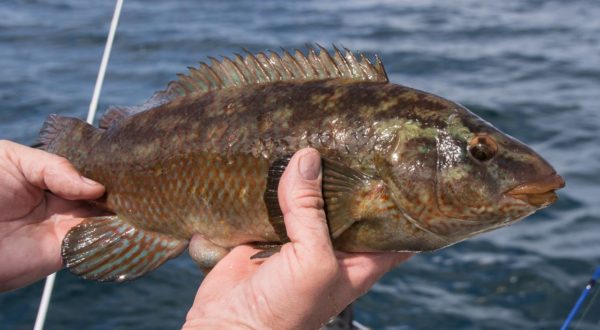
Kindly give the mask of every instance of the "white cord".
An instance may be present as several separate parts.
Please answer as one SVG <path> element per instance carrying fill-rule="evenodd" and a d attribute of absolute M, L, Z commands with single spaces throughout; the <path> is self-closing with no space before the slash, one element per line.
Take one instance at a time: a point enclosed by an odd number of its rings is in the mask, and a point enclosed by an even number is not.
<path fill-rule="evenodd" d="M 86 121 L 91 124 L 94 119 L 103 82 L 112 47 L 123 3 L 123 0 L 117 0 L 115 9 L 111 23 L 109 32 L 103 55 L 91 102 L 90 103 L 88 114 Z"/>
<path fill-rule="evenodd" d="M 34 327 L 34 330 L 42 330 L 44 325 L 45 320 L 48 309 L 51 296 L 55 280 L 56 274 L 57 273 L 53 273 L 46 278 L 45 284 L 39 308 Z"/>
<path fill-rule="evenodd" d="M 356 328 L 358 330 L 371 330 L 371 329 L 367 327 L 355 320 L 352 321 L 352 326 Z"/>
<path fill-rule="evenodd" d="M 104 79 L 107 66 L 109 60 L 120 15 L 124 0 L 117 0 L 115 8 L 101 62 L 100 67 L 95 86 L 86 121 L 90 124 L 92 124 L 94 119 Z M 34 327 L 34 330 L 43 330 L 44 325 L 56 276 L 56 272 L 47 277 L 44 288 Z"/>

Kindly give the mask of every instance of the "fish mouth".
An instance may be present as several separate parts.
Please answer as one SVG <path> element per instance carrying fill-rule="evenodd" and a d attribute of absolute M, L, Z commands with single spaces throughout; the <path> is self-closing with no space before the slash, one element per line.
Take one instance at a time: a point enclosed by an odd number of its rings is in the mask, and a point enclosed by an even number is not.
<path fill-rule="evenodd" d="M 517 199 L 524 201 L 533 206 L 538 207 L 545 207 L 555 202 L 558 198 L 555 191 L 565 186 L 565 183 L 561 175 L 553 174 L 538 181 L 533 182 L 520 185 L 511 189 L 505 193 L 511 197 Z"/>

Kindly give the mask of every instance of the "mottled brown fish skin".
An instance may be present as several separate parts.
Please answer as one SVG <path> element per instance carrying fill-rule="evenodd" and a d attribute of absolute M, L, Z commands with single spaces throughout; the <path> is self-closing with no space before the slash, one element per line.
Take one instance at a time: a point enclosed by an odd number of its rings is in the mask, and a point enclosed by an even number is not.
<path fill-rule="evenodd" d="M 265 205 L 260 202 L 265 189 L 268 165 L 274 160 L 286 156 L 303 147 L 311 146 L 316 148 L 326 157 L 338 160 L 367 172 L 376 173 L 371 158 L 373 149 L 383 149 L 389 142 L 363 123 L 386 119 L 399 103 L 409 104 L 413 90 L 395 85 L 331 81 L 304 83 L 278 83 L 221 90 L 204 94 L 199 98 L 189 98 L 171 103 L 149 112 L 140 113 L 108 129 L 91 149 L 87 158 L 75 162 L 85 175 L 104 183 L 108 189 L 107 206 L 125 220 L 142 228 L 188 238 L 195 233 L 201 233 L 222 246 L 231 246 L 252 241 L 279 241 L 268 221 Z M 389 92 L 396 92 L 401 99 L 387 97 Z M 406 106 L 407 115 L 412 117 L 412 107 Z M 396 91 L 387 91 L 393 86 Z"/>
<path fill-rule="evenodd" d="M 217 245 L 228 248 L 239 244 L 257 241 L 277 242 L 282 240 L 271 226 L 262 197 L 265 190 L 269 164 L 304 147 L 314 147 L 324 156 L 373 177 L 367 189 L 356 193 L 356 205 L 352 210 L 356 223 L 334 242 L 339 249 L 350 251 L 417 251 L 434 250 L 518 219 L 536 210 L 521 201 L 506 199 L 500 190 L 537 176 L 550 175 L 554 170 L 527 147 L 501 133 L 459 105 L 431 94 L 393 84 L 334 79 L 308 82 L 277 82 L 211 91 L 197 96 L 191 95 L 127 118 L 109 128 L 82 152 L 67 155 L 85 175 L 105 184 L 107 189 L 107 206 L 124 220 L 140 228 L 188 239 L 194 234 L 202 234 Z M 478 163 L 469 158 L 465 147 L 476 132 L 490 134 L 503 148 L 496 158 L 493 171 L 489 171 L 490 164 Z"/>

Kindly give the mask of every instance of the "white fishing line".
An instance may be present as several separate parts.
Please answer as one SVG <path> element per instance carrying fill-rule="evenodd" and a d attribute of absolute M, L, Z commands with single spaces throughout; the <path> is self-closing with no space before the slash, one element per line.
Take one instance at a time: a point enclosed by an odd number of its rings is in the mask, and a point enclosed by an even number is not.
<path fill-rule="evenodd" d="M 34 327 L 34 330 L 42 330 L 43 328 L 49 305 L 50 300 L 55 281 L 56 273 L 53 273 L 46 278 L 45 284 L 41 300 L 36 319 Z"/>
<path fill-rule="evenodd" d="M 124 0 L 117 0 L 113 16 L 110 27 L 108 36 L 99 70 L 91 102 L 90 103 L 88 114 L 86 121 L 90 124 L 93 122 L 97 108 L 98 102 L 102 87 L 105 75 L 106 70 L 110 56 L 115 35 L 122 7 Z"/>
<path fill-rule="evenodd" d="M 116 3 L 112 19 L 99 70 L 88 112 L 86 121 L 90 124 L 92 124 L 94 119 L 108 63 L 112 49 L 112 47 L 122 8 L 124 0 L 116 0 Z M 56 273 L 53 273 L 46 278 L 46 280 L 42 296 L 35 323 L 34 330 L 42 330 L 44 326 L 45 321 L 56 277 Z"/>

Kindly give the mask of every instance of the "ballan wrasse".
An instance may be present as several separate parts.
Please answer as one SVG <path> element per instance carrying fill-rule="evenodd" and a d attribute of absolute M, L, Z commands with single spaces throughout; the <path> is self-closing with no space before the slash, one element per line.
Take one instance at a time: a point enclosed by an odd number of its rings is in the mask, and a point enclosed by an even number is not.
<path fill-rule="evenodd" d="M 193 235 L 202 235 L 205 243 L 190 248 L 190 255 L 201 267 L 210 268 L 232 248 L 241 244 L 280 245 L 288 241 L 277 199 L 278 181 L 292 153 L 308 146 L 318 149 L 323 159 L 323 190 L 330 233 L 336 249 L 353 252 L 388 251 L 431 251 L 462 241 L 468 237 L 510 224 L 556 201 L 555 190 L 564 186 L 563 180 L 546 161 L 524 144 L 503 133 L 458 104 L 432 94 L 389 82 L 381 61 L 370 62 L 363 54 L 357 57 L 347 50 L 329 52 L 322 48 L 318 51 L 238 55 L 195 67 L 139 107 L 110 107 L 96 128 L 77 119 L 51 115 L 40 132 L 44 150 L 66 157 L 82 174 L 105 185 L 106 197 L 95 202 L 113 215 L 89 218 L 70 230 L 63 241 L 62 253 L 66 266 L 77 275 L 101 281 L 122 281 L 137 278 L 183 252 Z"/>

